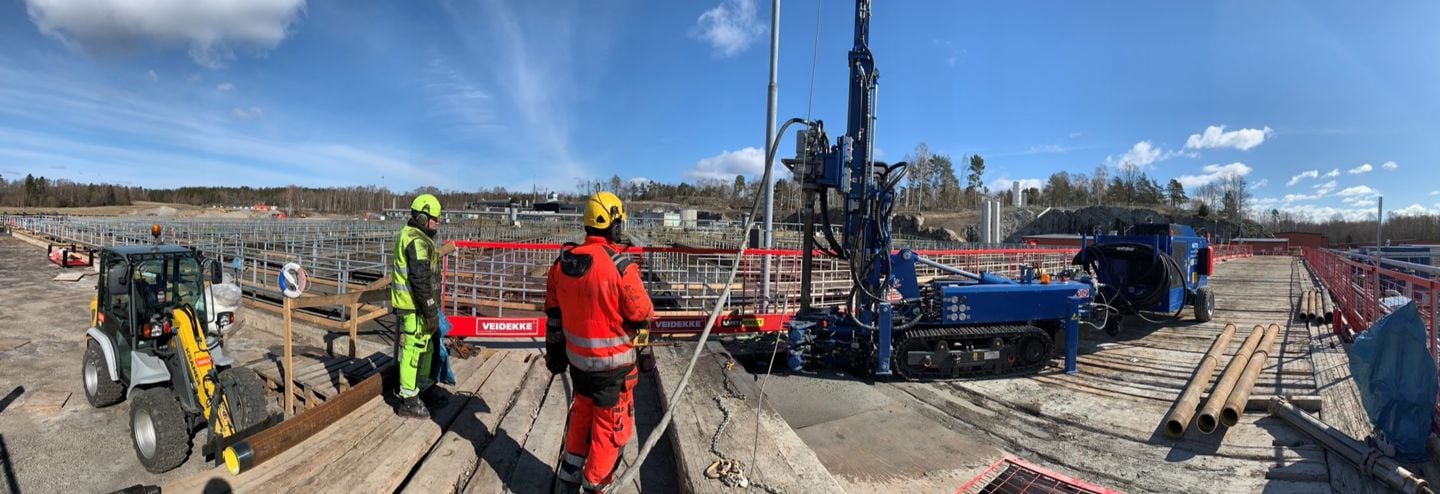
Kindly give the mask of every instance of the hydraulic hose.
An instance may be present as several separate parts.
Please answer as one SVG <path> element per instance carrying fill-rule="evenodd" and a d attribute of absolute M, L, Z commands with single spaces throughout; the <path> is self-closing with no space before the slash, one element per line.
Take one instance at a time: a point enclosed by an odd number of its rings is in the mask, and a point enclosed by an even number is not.
<path fill-rule="evenodd" d="M 726 283 L 703 327 L 687 367 L 676 389 L 666 401 L 671 405 L 640 449 L 636 462 L 628 467 L 614 482 L 604 488 L 604 492 L 611 492 L 615 487 L 629 484 L 640 471 L 645 460 L 658 442 L 662 438 L 673 419 L 675 411 L 684 404 L 680 399 L 686 390 L 695 367 L 704 349 L 712 328 L 728 300 L 744 254 L 748 246 L 748 242 L 742 242 L 734 257 Z M 778 131 L 771 147 L 767 150 L 765 171 L 761 183 L 768 183 L 773 172 L 774 157 L 781 139 L 790 125 L 799 123 L 810 127 L 809 122 L 799 118 L 793 118 L 786 121 Z M 762 195 L 757 193 L 743 230 L 748 239 L 749 232 L 755 225 Z"/>

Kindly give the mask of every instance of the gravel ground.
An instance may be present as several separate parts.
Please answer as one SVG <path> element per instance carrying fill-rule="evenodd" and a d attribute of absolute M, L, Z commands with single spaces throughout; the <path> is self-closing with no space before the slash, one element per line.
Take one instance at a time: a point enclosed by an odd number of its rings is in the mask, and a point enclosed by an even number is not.
<path fill-rule="evenodd" d="M 128 401 L 99 410 L 86 402 L 80 373 L 84 347 L 84 333 L 88 325 L 88 304 L 93 295 L 96 277 L 90 275 L 77 282 L 50 281 L 62 270 L 45 260 L 44 251 L 10 236 L 0 236 L 0 322 L 0 393 L 0 487 L 0 492 L 69 493 L 107 492 L 139 484 L 154 485 L 196 473 L 209 465 L 195 447 L 185 465 L 161 475 L 147 473 L 137 458 L 130 439 Z M 66 401 L 58 408 L 53 407 L 62 399 Z"/>

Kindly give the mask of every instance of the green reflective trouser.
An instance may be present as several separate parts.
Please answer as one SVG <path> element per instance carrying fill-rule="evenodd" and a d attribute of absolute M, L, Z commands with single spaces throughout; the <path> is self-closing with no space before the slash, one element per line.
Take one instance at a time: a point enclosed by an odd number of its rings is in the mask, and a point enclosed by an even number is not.
<path fill-rule="evenodd" d="M 399 363 L 400 398 L 407 398 L 416 396 L 425 389 L 434 384 L 431 378 L 431 366 L 435 350 L 431 345 L 432 337 L 432 330 L 425 327 L 424 320 L 418 313 L 408 312 L 400 314 L 403 332 Z"/>

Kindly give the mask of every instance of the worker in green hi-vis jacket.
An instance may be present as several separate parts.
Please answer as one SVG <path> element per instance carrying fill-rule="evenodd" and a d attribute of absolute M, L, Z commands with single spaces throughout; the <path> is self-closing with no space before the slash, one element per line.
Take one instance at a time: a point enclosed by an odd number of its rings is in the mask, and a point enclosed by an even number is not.
<path fill-rule="evenodd" d="M 432 194 L 422 194 L 412 201 L 410 219 L 397 236 L 394 250 L 391 289 L 391 304 L 398 317 L 397 326 L 403 331 L 399 338 L 399 396 L 401 400 L 395 411 L 400 416 L 423 418 L 429 417 L 431 408 L 443 407 L 446 395 L 435 387 L 431 375 L 431 365 L 435 352 L 434 344 L 440 344 L 435 335 L 439 328 L 439 255 L 435 240 L 441 213 L 440 201 Z"/>

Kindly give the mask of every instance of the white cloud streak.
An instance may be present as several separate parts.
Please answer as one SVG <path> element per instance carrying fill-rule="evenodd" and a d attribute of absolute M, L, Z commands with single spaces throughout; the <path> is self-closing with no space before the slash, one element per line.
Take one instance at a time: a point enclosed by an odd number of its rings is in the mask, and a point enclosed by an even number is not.
<path fill-rule="evenodd" d="M 1367 163 L 1349 170 L 1348 169 L 1348 173 L 1353 175 L 1357 175 L 1371 172 L 1374 168 L 1369 164 Z"/>
<path fill-rule="evenodd" d="M 1287 187 L 1297 185 L 1301 181 L 1307 178 L 1317 178 L 1319 174 L 1318 170 L 1309 170 L 1293 176 L 1287 183 Z"/>
<path fill-rule="evenodd" d="M 1175 179 L 1188 189 L 1201 186 L 1227 178 L 1239 176 L 1243 177 L 1252 172 L 1253 168 L 1243 163 L 1237 162 L 1226 165 L 1212 164 L 1206 166 L 1202 169 L 1203 173 L 1199 175 L 1183 175 Z"/>
<path fill-rule="evenodd" d="M 1273 130 L 1268 127 L 1261 129 L 1242 129 L 1226 132 L 1224 124 L 1219 126 L 1209 126 L 1202 134 L 1192 134 L 1187 140 L 1185 147 L 1191 149 L 1233 148 L 1240 150 L 1248 150 L 1260 145 L 1273 134 Z"/>
<path fill-rule="evenodd" d="M 1388 171 L 1392 171 L 1397 170 L 1399 166 L 1396 162 L 1392 161 L 1387 161 L 1381 165 L 1384 169 Z"/>
<path fill-rule="evenodd" d="M 236 50 L 250 50 L 260 53 L 273 49 L 289 35 L 292 26 L 304 12 L 305 0 L 159 0 L 143 1 L 121 0 L 26 0 L 27 15 L 42 34 L 57 40 L 76 51 L 94 54 L 123 51 L 150 44 L 186 46 L 193 62 L 211 68 L 221 67 L 236 58 Z"/>
<path fill-rule="evenodd" d="M 726 58 L 735 56 L 747 49 L 764 35 L 768 30 L 767 26 L 757 17 L 756 0 L 723 0 L 720 4 L 701 14 L 689 32 L 690 37 L 704 41 L 710 45 L 715 56 Z"/>
<path fill-rule="evenodd" d="M 1327 173 L 1322 176 L 1324 178 L 1336 178 L 1340 176 L 1340 171 L 1337 167 L 1331 171 Z"/>
<path fill-rule="evenodd" d="M 764 154 L 760 149 L 753 147 L 748 147 L 735 151 L 724 151 L 718 155 L 699 160 L 692 169 L 685 173 L 685 179 L 693 181 L 708 179 L 716 179 L 728 182 L 733 180 L 738 175 L 753 177 L 763 174 L 764 170 Z"/>
<path fill-rule="evenodd" d="M 231 113 L 232 117 L 242 120 L 253 120 L 263 118 L 264 114 L 263 110 L 258 107 L 252 106 L 250 107 L 239 107 L 233 108 Z"/>
<path fill-rule="evenodd" d="M 405 188 L 423 185 L 444 185 L 451 169 L 433 166 L 421 167 L 417 163 L 436 160 L 436 156 L 416 156 L 375 143 L 349 144 L 355 138 L 320 131 L 302 138 L 277 137 L 252 131 L 249 125 L 236 124 L 224 110 L 213 113 L 196 112 L 193 104 L 173 104 L 157 100 L 145 94 L 80 82 L 62 73 L 32 72 L 0 67 L 0 80 L 7 80 L 0 93 L 0 167 L 30 169 L 57 165 L 92 173 L 87 180 L 115 182 L 144 180 L 136 185 L 151 187 L 172 187 L 188 185 L 244 184 L 254 186 L 279 186 L 293 183 L 314 186 L 341 186 L 378 182 L 379 176 L 403 177 L 403 181 L 391 180 L 391 185 Z M 38 131 L 26 123 L 47 120 L 87 133 L 111 136 L 116 144 L 101 143 Z M 187 170 L 183 173 L 156 173 L 156 170 Z M 242 112 L 259 112 L 258 107 L 246 107 Z"/>
<path fill-rule="evenodd" d="M 235 86 L 230 83 L 223 83 L 216 86 L 216 91 L 221 92 L 230 92 L 234 90 Z"/>

